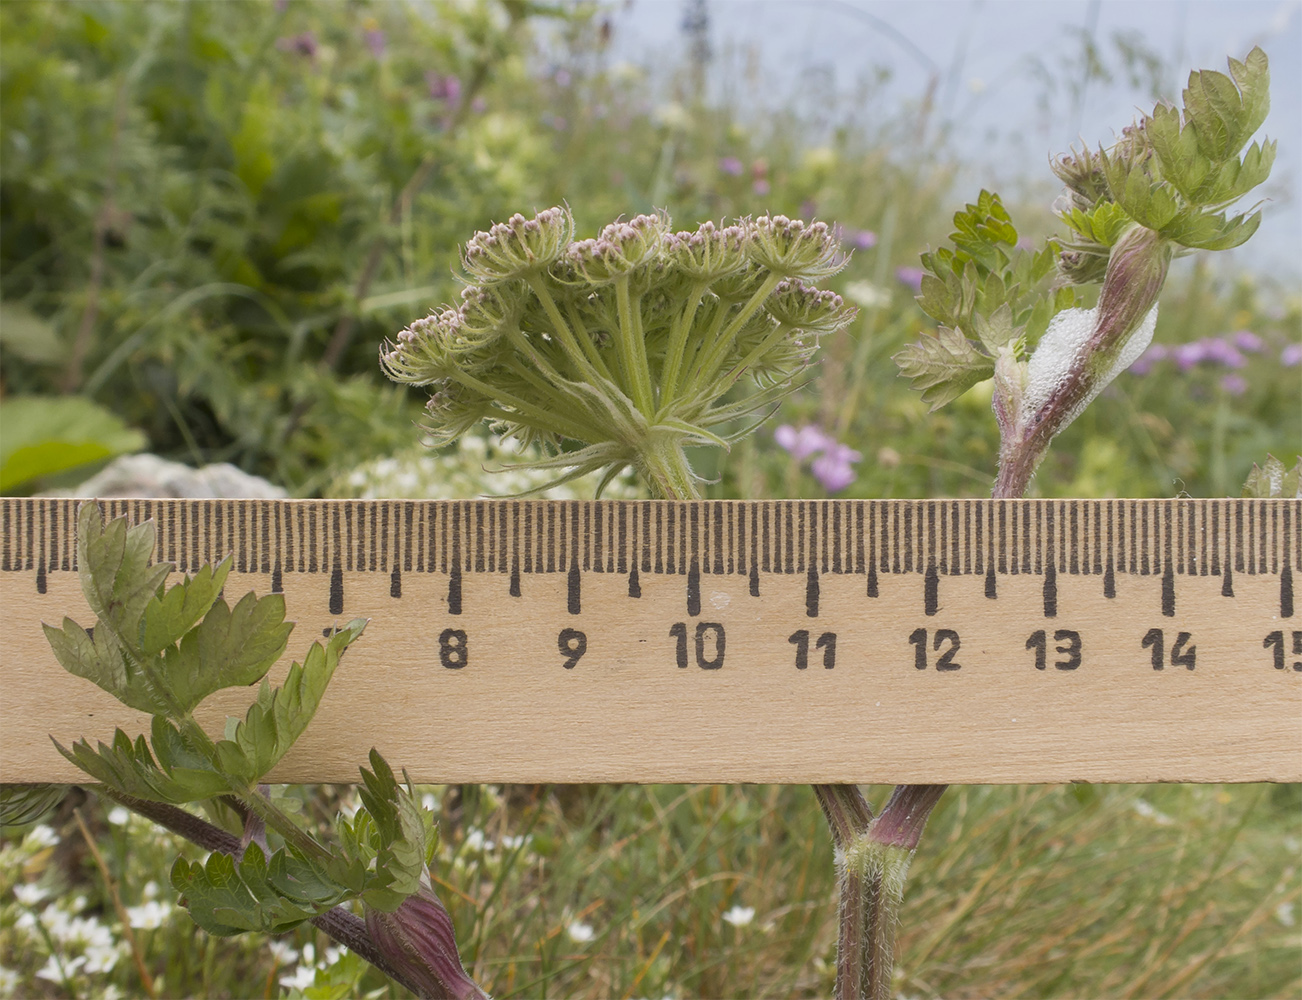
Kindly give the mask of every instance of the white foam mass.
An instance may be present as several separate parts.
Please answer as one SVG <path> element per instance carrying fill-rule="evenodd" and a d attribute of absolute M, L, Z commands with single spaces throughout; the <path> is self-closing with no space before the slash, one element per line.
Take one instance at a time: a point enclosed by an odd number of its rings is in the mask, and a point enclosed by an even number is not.
<path fill-rule="evenodd" d="M 1021 422 L 1025 425 L 1039 411 L 1082 360 L 1079 355 L 1095 329 L 1098 309 L 1069 309 L 1056 313 L 1028 362 L 1026 384 L 1022 399 Z M 1158 307 L 1154 305 L 1120 350 L 1107 370 L 1095 382 L 1088 393 L 1068 415 L 1055 432 L 1062 430 L 1119 374 L 1135 362 L 1151 343 L 1156 323 Z"/>

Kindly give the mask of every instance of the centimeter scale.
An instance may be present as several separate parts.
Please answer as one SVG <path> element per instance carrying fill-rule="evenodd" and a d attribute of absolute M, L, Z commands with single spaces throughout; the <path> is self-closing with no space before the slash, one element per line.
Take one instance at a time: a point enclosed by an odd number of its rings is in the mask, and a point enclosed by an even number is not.
<path fill-rule="evenodd" d="M 105 515 L 157 523 L 157 556 L 185 573 L 233 554 L 225 596 L 282 591 L 296 629 L 272 682 L 335 624 L 363 616 L 371 624 L 344 657 L 314 722 L 274 775 L 281 781 L 348 782 L 372 745 L 419 782 L 989 782 L 1302 780 L 1302 617 L 1295 613 L 1294 568 L 1302 562 L 1302 501 L 1286 500 L 608 501 L 392 501 L 116 500 L 100 502 Z M 77 583 L 74 500 L 0 499 L 0 588 L 6 620 L 0 679 L 0 781 L 75 781 L 48 738 L 110 740 L 115 726 L 147 733 L 148 720 L 57 665 L 39 623 L 93 622 Z M 242 714 L 252 689 L 210 697 L 199 720 L 219 734 L 226 714 Z"/>

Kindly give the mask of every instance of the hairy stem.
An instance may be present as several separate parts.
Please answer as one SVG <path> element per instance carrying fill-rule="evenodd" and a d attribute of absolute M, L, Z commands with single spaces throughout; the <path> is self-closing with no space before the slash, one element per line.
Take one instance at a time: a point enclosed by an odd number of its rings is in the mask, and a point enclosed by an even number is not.
<path fill-rule="evenodd" d="M 672 325 L 660 380 L 661 385 L 659 402 L 662 407 L 669 405 L 674 399 L 683 363 L 686 342 L 702 297 L 708 287 L 707 283 L 698 281 L 692 288 L 685 308 L 676 315 Z"/>
<path fill-rule="evenodd" d="M 640 303 L 634 303 L 630 296 L 628 275 L 623 275 L 616 280 L 615 287 L 618 321 L 618 330 L 616 338 L 617 351 L 628 383 L 625 388 L 639 410 L 649 418 L 654 414 L 654 397 L 644 343 L 641 336 Z"/>

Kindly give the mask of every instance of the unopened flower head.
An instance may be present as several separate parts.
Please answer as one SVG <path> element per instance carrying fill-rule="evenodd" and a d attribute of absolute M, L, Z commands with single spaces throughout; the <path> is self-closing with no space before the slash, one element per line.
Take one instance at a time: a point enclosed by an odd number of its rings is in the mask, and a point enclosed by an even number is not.
<path fill-rule="evenodd" d="M 1107 180 L 1097 155 L 1092 153 L 1086 146 L 1079 151 L 1075 149 L 1052 160 L 1051 165 L 1054 172 L 1066 185 L 1068 205 L 1086 212 L 1107 195 Z"/>
<path fill-rule="evenodd" d="M 841 296 L 829 290 L 820 290 L 797 279 L 785 279 L 778 284 L 765 304 L 765 308 L 772 317 L 786 326 L 812 334 L 828 333 L 841 328 L 856 313 L 853 307 L 846 308 Z"/>
<path fill-rule="evenodd" d="M 766 216 L 754 220 L 747 249 L 748 255 L 753 262 L 774 273 L 784 276 L 814 278 L 829 276 L 842 269 L 847 259 L 840 251 L 840 245 L 831 229 L 823 222 L 807 224 L 800 220 L 793 220 L 782 215 Z"/>
<path fill-rule="evenodd" d="M 530 220 L 518 213 L 510 217 L 506 222 L 493 225 L 487 232 L 479 232 L 467 243 L 463 257 L 463 267 L 472 277 L 485 284 L 518 278 L 537 273 L 549 266 L 561 256 L 573 235 L 573 220 L 568 211 L 557 206 L 540 212 Z"/>
<path fill-rule="evenodd" d="M 477 347 L 485 347 L 494 343 L 505 332 L 518 325 L 525 308 L 526 290 L 521 282 L 502 282 L 491 286 L 470 285 L 463 289 L 461 294 L 462 302 L 459 312 L 459 323 L 460 331 L 466 342 Z"/>
<path fill-rule="evenodd" d="M 735 225 L 718 228 L 713 222 L 705 221 L 695 232 L 683 231 L 665 236 L 663 252 L 673 267 L 699 280 L 711 282 L 742 270 L 748 265 L 744 250 L 750 234 L 745 226 Z"/>
<path fill-rule="evenodd" d="M 695 496 L 697 483 L 682 449 L 689 445 L 727 446 L 729 439 L 746 431 L 744 418 L 790 392 L 793 377 L 810 361 L 820 336 L 842 329 L 855 314 L 837 295 L 810 284 L 842 265 L 839 245 L 827 225 L 778 217 L 672 232 L 667 214 L 641 215 L 607 224 L 594 238 L 572 242 L 570 215 L 556 208 L 529 220 L 517 215 L 470 240 L 464 262 L 472 280 L 458 309 L 445 308 L 409 325 L 382 349 L 381 365 L 393 380 L 435 388 L 427 412 L 433 442 L 447 444 L 481 419 L 493 420 L 497 432 L 556 452 L 532 466 L 558 470 L 560 480 L 601 470 L 611 477 L 631 465 L 663 496 Z M 560 451 L 562 438 L 586 447 Z M 732 392 L 743 379 L 753 384 L 749 392 Z"/>
<path fill-rule="evenodd" d="M 415 321 L 397 335 L 396 342 L 386 344 L 381 356 L 382 366 L 391 379 L 415 385 L 425 385 L 448 378 L 450 374 L 463 368 L 482 367 L 483 359 L 474 352 L 477 344 L 463 332 L 461 313 L 457 310 L 446 307 L 433 314 Z"/>

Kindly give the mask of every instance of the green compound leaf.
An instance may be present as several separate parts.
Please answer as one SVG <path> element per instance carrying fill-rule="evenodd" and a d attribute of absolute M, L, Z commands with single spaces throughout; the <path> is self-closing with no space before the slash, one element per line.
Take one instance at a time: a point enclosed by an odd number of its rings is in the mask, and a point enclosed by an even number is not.
<path fill-rule="evenodd" d="M 174 767 L 170 773 L 160 768 L 151 754 L 143 734 L 134 741 L 122 730 L 117 728 L 111 747 L 100 741 L 93 750 L 86 740 L 78 740 L 70 749 L 55 741 L 58 751 L 75 766 L 108 787 L 128 795 L 147 800 L 177 804 L 210 798 L 231 791 L 229 783 L 210 769 Z M 155 739 L 158 746 L 158 725 L 160 721 L 156 716 Z M 193 750 L 179 760 L 188 761 L 193 755 Z"/>
<path fill-rule="evenodd" d="M 78 569 L 82 590 L 93 613 L 125 643 L 135 643 L 142 614 L 174 567 L 169 563 L 151 564 L 155 543 L 155 529 L 151 520 L 129 528 L 124 518 L 114 519 L 104 526 L 97 503 L 87 502 L 80 507 L 78 515 Z"/>
<path fill-rule="evenodd" d="M 68 793 L 69 789 L 67 785 L 37 784 L 0 784 L 0 827 L 19 826 L 37 822 L 54 809 Z"/>
<path fill-rule="evenodd" d="M 1262 125 L 1269 110 L 1269 73 L 1267 57 L 1259 47 L 1254 47 L 1243 64 L 1231 59 L 1229 63 L 1233 78 L 1211 70 L 1196 71 L 1190 74 L 1188 86 L 1183 93 L 1187 118 L 1195 130 L 1199 148 L 1205 155 L 1216 161 L 1223 161 L 1236 156 L 1253 133 Z"/>
<path fill-rule="evenodd" d="M 269 863 L 257 842 L 250 842 L 238 864 L 230 855 L 214 852 L 204 864 L 187 862 L 179 857 L 171 870 L 171 883 L 182 896 L 182 903 L 199 926 L 217 936 L 229 936 L 250 931 L 277 934 L 290 930 L 347 898 L 347 891 L 325 879 L 313 866 L 280 850 L 273 855 Z"/>
<path fill-rule="evenodd" d="M 285 608 L 283 595 L 271 594 L 260 599 L 249 592 L 231 609 L 224 600 L 212 604 L 199 626 L 186 634 L 178 646 L 164 650 L 164 671 L 171 695 L 182 713 L 188 713 L 211 693 L 224 688 L 251 685 L 261 679 L 284 651 L 293 625 L 284 621 Z"/>
<path fill-rule="evenodd" d="M 144 611 L 144 622 L 141 632 L 141 652 L 146 656 L 153 657 L 178 641 L 201 619 L 206 615 L 220 594 L 232 564 L 232 557 L 228 557 L 216 567 L 205 565 L 197 573 L 150 600 Z"/>
<path fill-rule="evenodd" d="M 149 713 L 167 713 L 170 709 L 166 698 L 153 681 L 128 654 L 110 629 L 101 626 L 88 630 L 66 617 L 60 630 L 43 623 L 42 628 L 58 661 L 69 673 L 88 679 L 129 707 Z"/>
<path fill-rule="evenodd" d="M 1302 499 L 1302 456 L 1298 456 L 1293 469 L 1286 469 L 1283 462 L 1272 455 L 1268 455 L 1263 466 L 1254 465 L 1243 487 L 1241 495 L 1245 498 L 1273 498 Z"/>
<path fill-rule="evenodd" d="M 915 343 L 907 346 L 893 357 L 902 375 L 911 378 L 911 387 L 922 392 L 922 398 L 934 411 L 961 395 L 974 385 L 994 375 L 994 363 L 992 359 L 978 352 L 975 344 L 956 329 L 941 327 L 934 336 L 924 335 Z"/>
<path fill-rule="evenodd" d="M 366 904 L 386 912 L 393 912 L 407 898 L 419 889 L 420 879 L 436 845 L 432 816 L 421 809 L 410 789 L 399 785 L 385 759 L 374 748 L 369 756 L 373 770 L 360 769 L 364 784 L 359 790 L 364 805 L 351 820 L 341 819 L 338 825 L 343 849 L 329 869 L 331 877 L 353 888 Z"/>
<path fill-rule="evenodd" d="M 310 723 L 344 652 L 363 632 L 367 623 L 365 619 L 356 619 L 333 635 L 324 648 L 319 642 L 313 643 L 302 665 L 293 663 L 282 687 L 272 688 L 264 679 L 256 701 L 248 708 L 245 719 L 233 725 L 229 738 L 216 743 L 217 763 L 222 773 L 245 785 L 253 785 L 275 766 Z"/>

